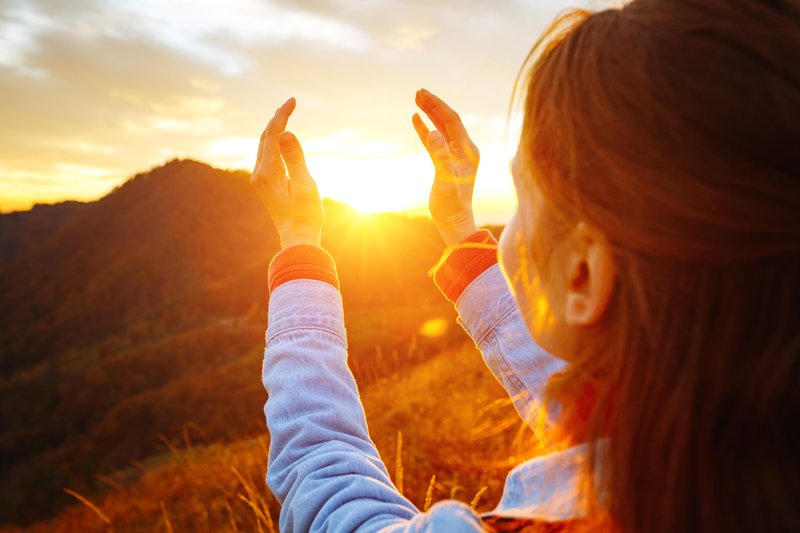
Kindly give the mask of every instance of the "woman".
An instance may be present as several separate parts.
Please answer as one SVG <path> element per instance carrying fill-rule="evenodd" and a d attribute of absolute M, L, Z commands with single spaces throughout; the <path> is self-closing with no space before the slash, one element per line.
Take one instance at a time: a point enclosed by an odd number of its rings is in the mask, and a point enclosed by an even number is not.
<path fill-rule="evenodd" d="M 499 508 L 481 516 L 459 502 L 440 502 L 423 514 L 395 490 L 370 438 L 354 382 L 348 370 L 341 303 L 333 260 L 319 247 L 323 210 L 296 137 L 284 130 L 295 103 L 292 98 L 278 110 L 263 134 L 253 181 L 279 232 L 283 248 L 269 268 L 270 303 L 263 380 L 270 397 L 264 410 L 272 440 L 267 483 L 282 504 L 281 530 L 392 531 L 477 531 L 488 530 L 665 532 L 670 531 L 799 531 L 798 421 L 800 417 L 800 153 L 800 5 L 794 1 L 637 0 L 624 7 L 592 13 L 577 10 L 557 20 L 530 55 L 522 133 L 512 168 L 520 204 L 495 251 L 492 236 L 474 226 L 470 198 L 480 156 L 456 113 L 434 95 L 420 90 L 415 100 L 437 128 L 431 132 L 416 114 L 412 123 L 432 158 L 435 174 L 430 199 L 431 216 L 451 251 L 436 273 L 434 281 L 459 310 L 460 321 L 513 398 L 520 414 L 568 440 L 567 447 L 524 463 L 510 473 Z"/>

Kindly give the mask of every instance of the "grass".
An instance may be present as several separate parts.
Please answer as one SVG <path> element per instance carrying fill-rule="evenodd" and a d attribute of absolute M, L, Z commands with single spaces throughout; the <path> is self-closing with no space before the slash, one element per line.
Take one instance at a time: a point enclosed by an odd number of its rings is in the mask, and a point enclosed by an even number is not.
<path fill-rule="evenodd" d="M 439 499 L 457 498 L 480 510 L 490 509 L 498 502 L 507 470 L 527 456 L 526 452 L 535 448 L 531 433 L 522 427 L 502 388 L 489 373 L 476 349 L 469 343 L 447 349 L 399 376 L 380 378 L 361 389 L 370 432 L 398 488 L 420 509 L 427 509 Z M 77 501 L 63 509 L 56 518 L 30 526 L 32 532 L 185 531 L 276 532 L 280 507 L 265 485 L 264 478 L 267 466 L 268 436 L 265 428 L 262 435 L 228 444 L 194 445 L 187 433 L 182 443 L 164 438 L 165 452 L 142 463 L 134 482 L 123 471 L 103 474 L 109 492 L 90 496 L 66 489 Z"/>

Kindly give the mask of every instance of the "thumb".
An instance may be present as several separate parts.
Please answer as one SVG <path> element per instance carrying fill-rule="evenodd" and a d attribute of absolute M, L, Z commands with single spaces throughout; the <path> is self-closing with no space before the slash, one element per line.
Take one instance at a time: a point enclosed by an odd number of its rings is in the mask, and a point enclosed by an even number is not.
<path fill-rule="evenodd" d="M 303 151 L 298 139 L 291 132 L 285 131 L 279 135 L 279 143 L 281 154 L 286 165 L 287 171 L 290 179 L 308 179 L 310 176 L 306 164 Z"/>
<path fill-rule="evenodd" d="M 442 172 L 449 174 L 453 174 L 453 166 L 450 149 L 447 144 L 442 134 L 437 130 L 433 130 L 428 134 L 427 143 L 428 151 L 436 170 L 437 177 Z"/>

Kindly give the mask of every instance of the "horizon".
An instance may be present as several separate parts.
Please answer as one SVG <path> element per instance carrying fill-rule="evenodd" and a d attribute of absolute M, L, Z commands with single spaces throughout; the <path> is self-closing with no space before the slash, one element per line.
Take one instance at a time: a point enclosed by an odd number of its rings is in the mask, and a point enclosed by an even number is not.
<path fill-rule="evenodd" d="M 190 162 L 206 165 L 215 170 L 230 173 L 242 173 L 249 174 L 250 170 L 234 168 L 221 168 L 200 160 L 189 158 L 173 158 L 149 169 L 134 173 L 100 197 L 89 199 L 74 199 L 68 198 L 51 202 L 36 202 L 26 208 L 7 211 L 0 210 L 0 216 L 28 212 L 36 208 L 55 206 L 64 203 L 75 203 L 86 204 L 98 202 L 138 176 L 149 173 L 173 163 Z M 363 216 L 382 215 L 388 214 L 405 216 L 413 218 L 431 218 L 430 214 L 427 209 L 423 207 L 399 210 L 375 211 L 364 211 L 351 204 L 341 200 L 327 196 L 322 196 L 322 202 L 331 201 L 348 207 Z M 509 221 L 505 218 L 485 218 L 477 221 L 478 225 L 503 226 Z"/>
<path fill-rule="evenodd" d="M 299 105 L 287 128 L 299 136 L 322 196 L 343 202 L 362 212 L 425 212 L 433 169 L 411 126 L 415 91 L 422 86 L 438 94 L 460 114 L 483 156 L 475 192 L 475 211 L 478 222 L 508 220 L 516 204 L 509 170 L 517 114 L 506 122 L 513 81 L 533 42 L 560 10 L 586 1 L 503 0 L 490 6 L 470 1 L 454 11 L 447 4 L 382 0 L 368 2 L 306 0 L 302 2 L 237 0 L 226 10 L 214 9 L 213 3 L 85 0 L 65 6 L 45 0 L 12 0 L 0 7 L 0 27 L 8 38 L 0 46 L 0 80 L 9 95 L 0 122 L 0 213 L 9 213 L 68 200 L 90 201 L 99 199 L 142 169 L 154 168 L 176 158 L 200 160 L 220 169 L 252 170 L 259 135 L 272 111 L 289 96 L 296 96 Z"/>

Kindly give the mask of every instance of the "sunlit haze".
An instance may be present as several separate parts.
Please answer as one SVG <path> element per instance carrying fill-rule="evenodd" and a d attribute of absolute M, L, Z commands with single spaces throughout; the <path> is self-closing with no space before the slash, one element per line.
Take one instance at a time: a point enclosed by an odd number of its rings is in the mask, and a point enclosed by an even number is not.
<path fill-rule="evenodd" d="M 323 195 L 347 203 L 364 212 L 411 210 L 423 212 L 432 176 L 430 162 L 411 126 L 415 90 L 424 87 L 441 96 L 459 112 L 483 155 L 474 204 L 479 222 L 505 222 L 515 203 L 509 168 L 515 138 L 506 138 L 506 117 L 514 78 L 532 43 L 562 8 L 586 3 L 557 0 L 440 1 L 434 0 L 230 0 L 224 3 L 194 0 L 0 0 L 0 83 L 4 97 L 0 114 L 0 211 L 7 212 L 67 199 L 97 199 L 135 174 L 176 158 L 192 158 L 223 168 L 252 170 L 259 134 L 277 106 L 293 95 L 299 103 L 288 126 L 302 141 L 311 171 Z"/>

